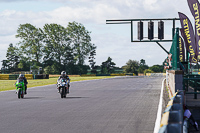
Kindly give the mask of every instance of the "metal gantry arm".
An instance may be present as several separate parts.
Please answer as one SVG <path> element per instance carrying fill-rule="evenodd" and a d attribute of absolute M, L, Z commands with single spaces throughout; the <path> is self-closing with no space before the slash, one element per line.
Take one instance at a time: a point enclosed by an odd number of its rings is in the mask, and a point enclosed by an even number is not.
<path fill-rule="evenodd" d="M 176 27 L 175 23 L 176 25 L 175 21 L 177 20 L 181 20 L 178 18 L 163 18 L 165 19 L 161 18 L 162 19 L 158 18 L 160 19 L 120 19 L 110 20 L 106 20 L 106 24 L 130 24 L 131 26 L 131 42 L 155 42 L 168 54 L 170 53 L 158 42 L 172 42 L 173 39 L 175 35 L 175 25 Z M 144 40 L 140 39 L 136 40 L 133 39 L 133 22 L 136 22 L 134 21 L 138 22 L 149 21 L 149 22 L 156 21 L 172 21 L 173 25 L 172 23 L 172 38 L 171 40 L 157 39 L 152 39 Z"/>
<path fill-rule="evenodd" d="M 131 42 L 171 42 L 174 36 L 175 32 L 175 21 L 177 20 L 181 20 L 178 18 L 168 18 L 164 19 L 163 18 L 159 19 L 122 19 L 110 20 L 106 20 L 106 24 L 131 24 Z M 172 25 L 173 30 L 172 33 L 173 31 L 172 35 L 172 39 L 170 40 L 161 40 L 163 39 L 157 40 L 152 40 L 154 39 L 150 40 L 133 40 L 133 22 L 134 22 L 136 21 L 140 22 L 143 21 L 172 21 L 173 23 L 173 27 Z"/>

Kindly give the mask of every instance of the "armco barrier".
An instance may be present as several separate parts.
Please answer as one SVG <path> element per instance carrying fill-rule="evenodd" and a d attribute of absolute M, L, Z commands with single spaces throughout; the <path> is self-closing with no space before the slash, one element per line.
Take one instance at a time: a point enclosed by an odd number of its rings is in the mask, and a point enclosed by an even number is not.
<path fill-rule="evenodd" d="M 96 76 L 110 76 L 110 74 L 96 74 Z"/>
<path fill-rule="evenodd" d="M 34 75 L 30 74 L 25 74 L 26 79 L 49 79 L 49 74 Z M 11 75 L 7 74 L 0 74 L 0 80 L 16 80 L 17 79 L 19 75 L 17 74 L 9 74 Z"/>
<path fill-rule="evenodd" d="M 9 80 L 9 74 L 0 74 L 0 80 Z"/>
<path fill-rule="evenodd" d="M 133 73 L 125 73 L 126 76 L 135 76 L 135 74 Z"/>
<path fill-rule="evenodd" d="M 49 79 L 49 74 L 39 74 L 37 75 L 33 75 L 33 79 Z"/>
<path fill-rule="evenodd" d="M 12 74 L 14 75 L 9 75 L 9 80 L 15 80 L 20 76 L 17 74 Z"/>
<path fill-rule="evenodd" d="M 33 75 L 31 74 L 25 74 L 26 79 L 33 79 Z"/>
<path fill-rule="evenodd" d="M 155 77 L 166 76 L 166 73 L 146 73 L 146 76 L 154 76 Z"/>
<path fill-rule="evenodd" d="M 127 76 L 124 74 L 110 74 L 110 76 Z"/>
<path fill-rule="evenodd" d="M 183 91 L 179 91 L 181 92 L 176 92 L 175 94 L 168 103 L 168 104 L 164 112 L 163 113 L 160 125 L 159 133 L 182 133 L 183 131 L 183 109 L 184 99 L 184 95 Z"/>
<path fill-rule="evenodd" d="M 9 80 L 17 80 L 17 79 L 19 76 L 19 74 L 11 74 L 13 75 L 9 75 Z M 25 74 L 26 79 L 33 79 L 33 75 L 31 74 Z"/>

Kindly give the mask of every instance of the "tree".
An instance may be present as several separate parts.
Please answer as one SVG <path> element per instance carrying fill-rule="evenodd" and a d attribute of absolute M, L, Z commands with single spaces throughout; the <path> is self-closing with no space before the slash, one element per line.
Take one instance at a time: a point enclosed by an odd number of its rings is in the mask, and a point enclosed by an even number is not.
<path fill-rule="evenodd" d="M 45 75 L 46 74 L 51 74 L 52 71 L 51 66 L 48 66 L 44 68 Z"/>
<path fill-rule="evenodd" d="M 140 62 L 138 70 L 138 73 L 143 73 L 145 69 L 148 69 L 149 68 L 148 65 L 147 66 L 144 59 L 141 59 Z"/>
<path fill-rule="evenodd" d="M 101 68 L 101 72 L 104 74 L 108 74 L 112 73 L 113 69 L 116 64 L 113 62 L 112 63 L 112 58 L 108 57 L 108 59 L 104 62 L 102 62 Z"/>
<path fill-rule="evenodd" d="M 153 73 L 155 72 L 149 69 L 145 69 L 144 71 L 144 75 L 146 75 L 146 73 Z"/>
<path fill-rule="evenodd" d="M 96 54 L 96 50 L 95 49 L 90 52 L 89 60 L 91 71 L 91 73 L 95 73 L 96 74 L 97 73 L 95 67 L 95 62 L 96 64 L 95 59 L 95 57 L 94 57 Z"/>
<path fill-rule="evenodd" d="M 54 63 L 51 67 L 52 72 L 50 73 L 55 74 L 60 74 L 60 68 L 59 70 L 60 65 L 59 67 L 58 63 Z"/>
<path fill-rule="evenodd" d="M 139 62 L 135 60 L 131 60 L 131 58 L 126 64 L 126 65 L 122 67 L 124 69 L 126 73 L 133 73 L 137 74 L 138 73 L 139 63 Z"/>
<path fill-rule="evenodd" d="M 162 66 L 164 65 L 153 65 L 153 66 L 149 68 L 151 70 L 155 72 L 163 72 L 164 67 Z"/>
<path fill-rule="evenodd" d="M 1 71 L 3 73 L 7 73 L 8 66 L 8 62 L 9 61 L 5 60 L 0 61 L 2 62 L 2 66 Z"/>
<path fill-rule="evenodd" d="M 12 43 L 10 43 L 8 48 L 7 51 L 6 56 L 8 63 L 8 68 L 11 70 L 16 70 L 17 68 L 17 66 L 19 62 L 18 60 L 19 58 L 17 55 L 17 51 L 19 50 L 15 47 L 14 47 Z"/>
<path fill-rule="evenodd" d="M 83 73 L 88 66 L 84 65 L 84 61 L 89 55 L 89 53 L 95 50 L 96 46 L 91 43 L 90 31 L 89 33 L 81 23 L 73 22 L 68 24 L 66 28 L 60 25 L 56 24 L 45 24 L 43 29 L 37 28 L 30 24 L 21 24 L 17 30 L 16 38 L 22 39 L 18 42 L 19 47 L 18 49 L 11 44 L 7 52 L 7 57 L 8 59 L 6 63 L 6 68 L 17 66 L 21 69 L 26 70 L 30 70 L 31 66 L 35 65 L 39 67 L 40 66 L 46 67 L 50 66 L 53 72 L 54 73 L 58 73 L 63 70 L 65 70 L 71 73 L 70 70 L 74 73 Z"/>
<path fill-rule="evenodd" d="M 146 64 L 144 59 L 141 59 L 140 62 L 140 66 L 144 66 Z"/>
<path fill-rule="evenodd" d="M 71 49 L 69 45 L 70 45 L 69 40 L 70 40 L 66 30 L 63 26 L 56 24 L 45 24 L 44 29 L 45 38 L 44 40 L 45 44 L 44 49 L 44 54 L 45 52 L 44 59 L 45 63 L 51 62 L 51 64 L 46 64 L 52 66 L 53 64 L 53 69 L 59 69 L 57 70 L 53 70 L 56 72 L 61 71 L 62 67 L 66 62 L 66 56 L 68 56 L 68 53 L 71 52 Z"/>
<path fill-rule="evenodd" d="M 9 65 L 7 64 L 9 63 L 8 60 L 2 60 L 2 68 L 6 69 L 6 67 L 7 69 Z"/>
<path fill-rule="evenodd" d="M 24 64 L 25 63 L 21 62 L 18 64 L 18 68 L 23 69 L 24 68 Z"/>
<path fill-rule="evenodd" d="M 34 60 L 38 62 L 42 58 L 43 54 L 42 55 L 43 43 L 44 35 L 42 30 L 40 28 L 38 29 L 34 26 L 30 24 L 27 23 L 27 24 L 20 25 L 18 29 L 17 28 L 17 33 L 16 38 L 20 38 L 22 41 L 19 42 L 20 47 L 22 52 L 27 56 L 29 60 Z"/>
<path fill-rule="evenodd" d="M 85 27 L 80 23 L 74 22 L 69 22 L 67 29 L 68 34 L 70 38 L 70 45 L 73 50 L 73 51 L 77 64 L 83 65 L 84 63 L 84 61 L 89 54 L 92 50 L 96 49 L 96 47 L 95 45 L 91 43 L 91 39 L 90 34 L 92 32 L 87 31 Z"/>
<path fill-rule="evenodd" d="M 27 57 L 20 57 L 20 60 L 18 65 L 18 69 L 25 71 L 29 71 L 32 64 L 33 64 L 31 60 L 30 62 Z"/>

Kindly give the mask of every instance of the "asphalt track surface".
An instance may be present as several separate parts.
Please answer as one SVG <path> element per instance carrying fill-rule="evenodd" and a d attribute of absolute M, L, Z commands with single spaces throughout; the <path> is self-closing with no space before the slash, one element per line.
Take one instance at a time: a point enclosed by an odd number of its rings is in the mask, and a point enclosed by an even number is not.
<path fill-rule="evenodd" d="M 0 133 L 153 133 L 158 107 L 162 81 L 163 77 L 157 77 L 155 78 L 121 78 L 97 80 L 90 81 L 76 82 L 71 82 L 70 94 L 65 98 L 61 99 L 59 93 L 57 93 L 56 86 L 54 85 L 30 88 L 28 90 L 28 95 L 25 95 L 25 99 L 18 99 L 14 91 L 0 92 Z"/>

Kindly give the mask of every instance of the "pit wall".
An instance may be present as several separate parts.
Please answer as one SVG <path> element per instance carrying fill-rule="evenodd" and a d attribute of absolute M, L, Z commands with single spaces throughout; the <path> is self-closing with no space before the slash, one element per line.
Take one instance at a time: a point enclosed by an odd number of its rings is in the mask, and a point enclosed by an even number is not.
<path fill-rule="evenodd" d="M 183 83 L 182 85 L 183 79 L 183 71 L 179 70 L 168 70 L 166 73 L 166 82 L 169 93 L 170 100 L 172 98 L 178 90 L 183 90 Z"/>

